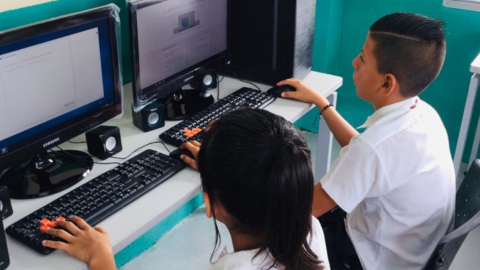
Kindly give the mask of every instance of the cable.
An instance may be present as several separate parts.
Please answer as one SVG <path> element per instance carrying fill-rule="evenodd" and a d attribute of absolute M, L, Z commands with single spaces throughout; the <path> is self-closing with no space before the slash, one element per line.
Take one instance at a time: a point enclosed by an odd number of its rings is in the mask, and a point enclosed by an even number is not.
<path fill-rule="evenodd" d="M 86 159 L 86 157 L 82 157 L 74 155 L 70 153 L 69 153 L 61 148 L 62 147 L 57 146 L 56 147 L 62 151 L 62 153 L 73 158 L 80 159 Z M 100 164 L 104 165 L 113 164 L 121 165 L 121 163 L 115 162 L 95 162 L 95 161 L 92 163 L 96 164 Z M 89 155 L 90 158 L 93 156 Z"/>
<path fill-rule="evenodd" d="M 123 160 L 128 158 L 137 151 L 144 147 L 148 146 L 149 145 L 158 143 L 162 144 L 169 153 L 171 153 L 171 152 L 163 142 L 159 141 L 155 142 L 152 142 L 144 145 L 138 148 L 125 157 L 116 157 L 112 156 L 111 158 Z"/>
<path fill-rule="evenodd" d="M 221 100 L 220 99 L 220 94 L 219 96 L 220 90 L 220 84 L 223 80 L 225 77 L 226 70 L 225 65 L 220 69 L 220 73 L 223 73 L 223 76 L 221 79 L 219 77 L 221 76 L 217 76 L 217 101 Z M 223 72 L 222 71 L 223 69 Z"/>
<path fill-rule="evenodd" d="M 219 76 L 217 76 L 217 101 L 221 100 L 220 99 L 219 95 L 220 91 L 220 85 L 221 79 L 220 81 Z"/>
<path fill-rule="evenodd" d="M 230 69 L 231 71 L 237 79 L 245 83 L 247 83 L 255 87 L 260 91 L 262 90 L 257 86 L 257 85 L 253 83 L 242 79 L 238 77 L 238 76 L 233 69 Z"/>
<path fill-rule="evenodd" d="M 74 142 L 69 140 L 68 142 L 74 144 L 83 144 L 88 142 L 84 141 L 86 142 Z"/>

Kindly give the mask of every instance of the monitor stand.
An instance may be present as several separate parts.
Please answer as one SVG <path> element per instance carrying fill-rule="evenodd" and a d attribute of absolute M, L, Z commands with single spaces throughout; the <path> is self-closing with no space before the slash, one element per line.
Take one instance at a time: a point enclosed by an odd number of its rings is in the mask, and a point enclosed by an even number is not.
<path fill-rule="evenodd" d="M 19 199 L 36 198 L 53 194 L 64 190 L 70 187 L 86 177 L 93 167 L 93 160 L 89 155 L 81 151 L 69 150 L 59 151 L 45 152 L 28 161 L 8 169 L 0 178 L 0 185 L 4 185 L 8 187 L 11 198 Z"/>
<path fill-rule="evenodd" d="M 178 90 L 174 92 L 167 98 L 165 103 L 166 111 L 165 120 L 181 120 L 187 117 L 195 114 L 209 106 L 215 102 L 213 96 L 209 93 L 205 91 L 195 90 Z"/>

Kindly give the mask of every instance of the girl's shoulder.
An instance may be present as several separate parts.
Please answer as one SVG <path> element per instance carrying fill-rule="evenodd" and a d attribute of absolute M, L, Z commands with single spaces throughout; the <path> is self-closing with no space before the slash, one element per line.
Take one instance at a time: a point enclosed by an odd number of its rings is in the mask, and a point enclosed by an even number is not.
<path fill-rule="evenodd" d="M 268 266 L 271 262 L 270 258 L 266 258 L 264 253 L 259 254 L 256 258 L 255 255 L 258 253 L 259 249 L 254 249 L 256 250 L 251 250 L 235 252 L 227 254 L 223 256 L 216 262 L 212 266 L 209 270 L 253 270 L 264 269 L 263 267 Z M 274 267 L 270 270 L 283 270 Z"/>

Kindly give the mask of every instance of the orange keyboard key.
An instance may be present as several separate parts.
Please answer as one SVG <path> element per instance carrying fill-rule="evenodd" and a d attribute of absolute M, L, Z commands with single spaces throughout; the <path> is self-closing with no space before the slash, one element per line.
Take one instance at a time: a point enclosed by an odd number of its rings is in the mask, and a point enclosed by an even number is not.
<path fill-rule="evenodd" d="M 49 225 L 51 221 L 48 219 L 45 218 L 39 221 L 39 222 L 42 227 L 45 226 L 49 226 Z"/>

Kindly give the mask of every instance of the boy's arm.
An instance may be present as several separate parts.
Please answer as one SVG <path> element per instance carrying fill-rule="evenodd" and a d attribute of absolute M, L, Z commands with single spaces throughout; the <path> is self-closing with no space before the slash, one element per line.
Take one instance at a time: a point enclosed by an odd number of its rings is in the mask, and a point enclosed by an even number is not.
<path fill-rule="evenodd" d="M 348 145 L 351 139 L 355 136 L 359 134 L 333 107 L 330 107 L 323 112 L 322 115 L 335 138 L 342 147 Z M 282 93 L 282 97 L 294 99 L 305 102 L 314 104 L 321 111 L 330 103 L 327 99 L 303 82 L 295 79 L 288 79 L 277 83 L 278 86 L 288 84 L 296 88 L 296 91 L 289 92 L 289 91 Z"/>
<path fill-rule="evenodd" d="M 327 194 L 323 188 L 322 189 L 321 183 L 319 183 L 315 185 L 314 190 L 314 194 L 312 210 L 312 215 L 316 217 L 319 217 L 326 213 L 332 209 L 337 206 L 337 203 Z"/>

